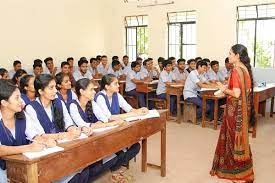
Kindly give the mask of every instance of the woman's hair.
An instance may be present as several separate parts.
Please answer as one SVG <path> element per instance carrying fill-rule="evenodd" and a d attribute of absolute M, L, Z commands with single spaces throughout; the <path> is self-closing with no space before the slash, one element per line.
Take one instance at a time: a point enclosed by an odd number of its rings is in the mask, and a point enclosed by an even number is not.
<path fill-rule="evenodd" d="M 24 70 L 22 69 L 18 69 L 20 70 L 17 70 L 12 79 L 13 83 L 16 84 L 17 84 L 18 80 L 18 78 L 25 74 L 26 74 L 28 73 Z"/>
<path fill-rule="evenodd" d="M 59 72 L 60 73 L 56 74 L 55 78 L 57 86 L 56 84 L 57 91 L 58 90 L 62 89 L 57 85 L 61 85 L 63 81 L 66 76 L 69 77 L 69 74 L 67 74 Z"/>
<path fill-rule="evenodd" d="M 231 50 L 232 50 L 234 54 L 239 54 L 240 61 L 245 65 L 248 70 L 251 80 L 251 95 L 249 95 L 250 99 L 251 111 L 250 116 L 249 120 L 250 118 L 249 124 L 250 126 L 254 126 L 255 124 L 255 117 L 254 100 L 253 102 L 254 94 L 254 86 L 253 75 L 251 66 L 250 61 L 250 57 L 249 59 L 247 48 L 244 46 L 240 44 L 237 44 L 233 46 L 232 45 Z"/>
<path fill-rule="evenodd" d="M 13 84 L 11 80 L 6 80 L 0 79 L 0 105 L 1 107 L 1 102 L 2 100 L 6 100 L 6 101 L 10 98 L 13 93 L 17 88 L 17 86 Z M 22 110 L 21 112 L 17 112 L 15 115 L 16 118 L 19 119 L 25 118 L 24 112 Z"/>
<path fill-rule="evenodd" d="M 20 92 L 26 94 L 27 90 L 26 92 L 25 87 L 28 87 L 29 85 L 29 83 L 30 79 L 34 77 L 33 75 L 26 75 L 24 76 L 20 79 L 19 87 L 20 91 Z"/>
<path fill-rule="evenodd" d="M 49 84 L 52 80 L 55 80 L 55 78 L 49 74 L 41 74 L 35 78 L 34 85 L 35 91 L 37 96 L 39 97 L 40 95 L 38 91 L 40 90 L 44 90 Z M 65 126 L 64 121 L 64 117 L 62 111 L 56 106 L 56 102 L 55 99 L 52 103 L 53 107 L 54 118 L 54 122 L 59 129 L 64 129 Z"/>
<path fill-rule="evenodd" d="M 8 72 L 5 68 L 0 68 L 0 75 L 3 77 L 5 73 L 9 73 Z"/>
<path fill-rule="evenodd" d="M 101 80 L 100 86 L 100 90 L 106 89 L 105 88 L 106 85 L 110 85 L 114 80 L 116 77 L 115 75 L 111 74 L 107 74 L 103 76 Z"/>
<path fill-rule="evenodd" d="M 85 78 L 78 80 L 76 83 L 75 87 L 75 91 L 79 99 L 81 95 L 80 90 L 83 89 L 81 90 L 86 90 L 89 85 L 92 84 L 93 84 L 93 82 L 87 78 Z M 90 99 L 86 105 L 86 112 L 88 116 L 89 119 L 92 119 L 93 115 L 92 102 Z"/>

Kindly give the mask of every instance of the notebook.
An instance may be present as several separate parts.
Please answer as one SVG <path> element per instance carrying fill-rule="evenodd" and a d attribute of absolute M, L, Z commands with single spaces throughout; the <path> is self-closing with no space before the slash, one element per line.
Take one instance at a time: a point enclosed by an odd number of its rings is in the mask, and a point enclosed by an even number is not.
<path fill-rule="evenodd" d="M 38 158 L 43 156 L 57 152 L 65 150 L 64 149 L 64 148 L 57 146 L 50 148 L 46 148 L 43 150 L 39 152 L 27 152 L 23 153 L 23 155 L 30 159 Z"/>
<path fill-rule="evenodd" d="M 160 115 L 158 111 L 156 110 L 149 110 L 149 113 L 145 115 L 138 116 L 126 118 L 125 121 L 131 122 L 132 121 L 146 119 L 151 118 L 155 118 L 160 117 Z"/>
<path fill-rule="evenodd" d="M 88 138 L 88 136 L 86 134 L 82 133 L 81 134 L 78 138 L 71 140 L 66 139 L 58 140 L 57 139 L 57 143 L 60 143 L 58 144 L 63 143 L 70 142 L 70 141 L 82 139 Z"/>

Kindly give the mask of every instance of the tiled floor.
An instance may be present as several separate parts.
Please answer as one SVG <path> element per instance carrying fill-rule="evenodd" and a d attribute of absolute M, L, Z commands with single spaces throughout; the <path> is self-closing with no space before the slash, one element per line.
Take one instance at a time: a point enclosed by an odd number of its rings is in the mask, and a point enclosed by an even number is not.
<path fill-rule="evenodd" d="M 136 162 L 131 161 L 129 173 L 135 178 L 133 182 L 142 183 L 225 183 L 230 181 L 219 180 L 209 175 L 209 171 L 211 167 L 214 153 L 219 133 L 219 130 L 216 131 L 211 128 L 202 128 L 199 126 L 188 123 L 177 124 L 173 122 L 168 122 L 167 129 L 167 176 L 164 178 L 160 177 L 160 172 L 154 169 L 148 168 L 147 173 L 141 173 L 141 166 L 140 153 Z M 251 146 L 253 155 L 255 176 L 256 180 L 255 183 L 275 183 L 275 179 L 274 175 L 275 171 L 275 115 L 274 118 L 260 118 L 257 137 L 256 139 L 250 139 Z M 160 135 L 155 135 L 148 139 L 148 160 L 153 163 L 160 163 L 160 155 L 159 151 L 160 147 Z M 109 172 L 96 180 L 96 183 L 106 183 L 110 182 L 111 173 Z"/>

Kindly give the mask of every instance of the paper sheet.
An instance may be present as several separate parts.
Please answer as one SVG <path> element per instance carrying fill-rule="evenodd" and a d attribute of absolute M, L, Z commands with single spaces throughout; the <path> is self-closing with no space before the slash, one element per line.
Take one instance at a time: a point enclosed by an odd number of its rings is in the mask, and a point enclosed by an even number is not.
<path fill-rule="evenodd" d="M 85 134 L 83 133 L 81 133 L 81 134 L 78 138 L 71 140 L 64 139 L 62 140 L 57 140 L 57 143 L 64 143 L 69 142 L 75 140 L 84 139 L 89 137 Z"/>
<path fill-rule="evenodd" d="M 57 146 L 50 148 L 46 148 L 43 150 L 39 152 L 27 152 L 23 153 L 23 155 L 30 159 L 38 158 L 49 154 L 61 151 L 65 150 L 64 149 L 64 148 Z"/>
<path fill-rule="evenodd" d="M 156 110 L 149 110 L 149 113 L 145 115 L 132 117 L 126 118 L 125 121 L 129 121 L 127 122 L 138 120 L 146 119 L 151 118 L 155 118 L 160 117 L 160 115 L 158 111 Z"/>
<path fill-rule="evenodd" d="M 114 126 L 107 127 L 101 128 L 93 129 L 93 132 L 97 133 L 105 131 L 118 127 L 120 125 L 116 125 Z"/>

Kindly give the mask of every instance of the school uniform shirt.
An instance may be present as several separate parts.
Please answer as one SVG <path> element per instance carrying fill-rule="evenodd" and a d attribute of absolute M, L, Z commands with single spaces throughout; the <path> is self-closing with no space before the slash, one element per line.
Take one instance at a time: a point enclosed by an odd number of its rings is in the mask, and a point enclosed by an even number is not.
<path fill-rule="evenodd" d="M 166 84 L 164 83 L 168 82 L 172 82 L 173 78 L 173 76 L 172 72 L 169 73 L 165 70 L 163 70 L 160 74 L 160 75 L 157 88 L 156 93 L 158 95 L 165 93 L 166 93 Z"/>
<path fill-rule="evenodd" d="M 28 137 L 29 139 L 30 137 L 27 132 L 27 128 L 29 132 L 30 131 L 34 131 L 35 130 L 32 124 L 33 123 L 27 124 L 26 120 L 23 121 L 18 121 L 18 123 L 19 124 L 15 124 L 15 128 L 6 130 L 7 133 L 3 133 L 1 132 L 0 137 L 1 135 L 0 142 L 0 146 L 5 144 L 6 145 L 12 146 L 13 145 L 6 144 L 2 138 L 4 134 L 9 135 L 9 136 L 12 135 L 12 137 L 15 141 L 16 139 L 16 145 L 24 145 L 28 144 L 27 141 Z M 2 183 L 6 183 L 7 181 L 7 174 L 5 169 L 4 171 L 1 167 L 0 170 L 0 182 Z M 1 131 L 4 129 L 2 128 L 6 128 L 4 125 L 3 121 L 2 123 L 2 114 L 0 117 L 1 123 L 0 125 L 2 125 L 1 128 L 2 130 L 0 130 Z M 19 125 L 19 126 L 16 125 L 20 124 Z M 0 165 L 5 165 L 3 164 L 2 164 Z M 21 120 L 23 120 L 22 118 Z M 16 122 L 17 123 L 17 119 Z M 3 163 L 2 161 L 1 163 Z"/>
<path fill-rule="evenodd" d="M 149 71 L 145 68 L 143 68 L 143 70 L 142 68 L 140 72 L 141 78 L 142 79 L 144 79 L 146 77 L 155 78 L 153 77 L 158 77 L 158 74 L 155 70 Z"/>
<path fill-rule="evenodd" d="M 112 67 L 110 67 L 108 71 L 108 74 L 112 74 L 116 76 L 117 78 L 121 76 L 122 74 L 123 76 L 123 72 L 122 69 L 118 70 L 119 71 L 114 71 Z"/>
<path fill-rule="evenodd" d="M 89 127 L 91 123 L 86 122 L 81 116 L 77 104 L 73 103 L 72 102 L 69 106 L 69 110 L 71 117 L 76 125 L 79 127 Z M 101 109 L 95 101 L 92 101 L 92 106 L 94 115 L 100 117 L 99 121 L 106 122 L 108 122 L 108 118 L 104 115 L 102 115 L 103 113 Z M 80 103 L 78 99 L 74 100 L 80 105 Z"/>
<path fill-rule="evenodd" d="M 77 95 L 75 93 L 72 89 L 68 89 L 70 90 L 67 90 L 67 100 L 65 101 L 62 96 L 60 92 L 58 91 L 57 90 L 56 98 L 58 98 L 63 101 L 66 103 L 64 104 L 67 104 L 71 102 L 73 100 L 74 100 L 78 99 Z"/>
<path fill-rule="evenodd" d="M 32 105 L 27 105 L 25 109 L 26 113 L 27 113 L 26 118 L 27 124 L 29 123 L 33 123 L 35 129 L 34 132 L 29 132 L 28 130 L 28 136 L 30 136 L 32 140 L 38 133 L 40 135 L 45 134 L 45 131 L 40 122 L 37 115 L 38 115 Z M 62 101 L 61 100 L 63 115 L 65 126 L 64 128 L 66 129 L 69 127 L 74 125 L 74 124 L 67 110 L 65 103 Z M 44 109 L 51 122 L 53 122 L 52 110 L 51 105 L 50 106 L 46 108 L 44 106 Z M 37 97 L 35 101 L 37 101 L 41 106 L 41 103 L 39 99 Z M 58 100 L 57 98 L 56 100 Z"/>
<path fill-rule="evenodd" d="M 184 71 L 182 72 L 179 71 L 179 69 L 174 69 L 172 73 L 173 75 L 173 80 L 186 80 L 187 76 L 185 72 Z"/>
<path fill-rule="evenodd" d="M 217 73 L 212 70 L 209 70 L 208 75 L 209 75 L 209 79 L 211 80 L 215 80 L 222 81 L 224 80 L 224 78 L 223 74 L 219 71 Z"/>
<path fill-rule="evenodd" d="M 92 75 L 93 76 L 98 72 L 97 69 L 93 69 L 92 67 L 88 67 L 90 68 L 88 69 Z"/>
<path fill-rule="evenodd" d="M 106 103 L 105 98 L 101 95 L 99 95 L 96 99 L 95 97 L 95 101 L 101 109 L 101 111 L 103 112 L 103 116 L 104 114 L 108 119 L 112 116 L 111 112 L 108 107 Z M 117 93 L 118 99 L 118 106 L 124 110 L 125 112 L 129 112 L 133 109 L 127 102 L 120 93 Z M 106 96 L 106 92 L 107 91 L 104 90 L 100 91 L 100 92 Z M 108 97 L 109 104 L 112 105 L 112 97 L 110 100 Z M 95 114 L 98 120 L 99 119 L 100 121 L 100 116 L 97 116 L 97 114 Z"/>
<path fill-rule="evenodd" d="M 80 71 L 79 69 L 73 73 L 73 78 L 74 76 L 75 81 L 77 81 L 84 78 L 93 79 L 92 75 L 88 69 L 87 72 L 83 75 Z"/>
<path fill-rule="evenodd" d="M 194 71 L 191 71 L 187 78 L 185 82 L 185 84 L 183 92 L 184 99 L 195 97 L 197 97 L 198 94 L 197 91 L 200 90 L 200 87 L 195 84 L 201 81 L 199 77 L 200 77 L 200 76 L 197 70 L 192 70 Z"/>
<path fill-rule="evenodd" d="M 97 67 L 98 72 L 102 74 L 103 75 L 109 74 L 108 73 L 110 65 L 109 67 L 108 62 L 105 68 L 104 67 L 102 64 L 99 64 Z"/>
<path fill-rule="evenodd" d="M 221 71 L 222 75 L 225 81 L 226 76 L 228 79 L 231 73 L 231 70 L 228 71 L 226 68 L 223 68 Z"/>
<path fill-rule="evenodd" d="M 134 70 L 130 70 L 132 71 L 129 71 L 126 77 L 126 82 L 125 91 L 128 92 L 133 90 L 136 89 L 136 85 L 132 80 L 134 79 L 141 80 L 141 77 L 140 72 L 135 72 Z"/>
<path fill-rule="evenodd" d="M 127 66 L 126 67 L 123 63 L 123 69 L 122 70 L 123 74 L 127 76 L 127 75 L 132 69 L 131 70 L 131 65 L 129 62 Z"/>
<path fill-rule="evenodd" d="M 13 77 L 16 72 L 14 70 L 10 70 L 8 73 L 8 74 L 11 80 Z"/>

